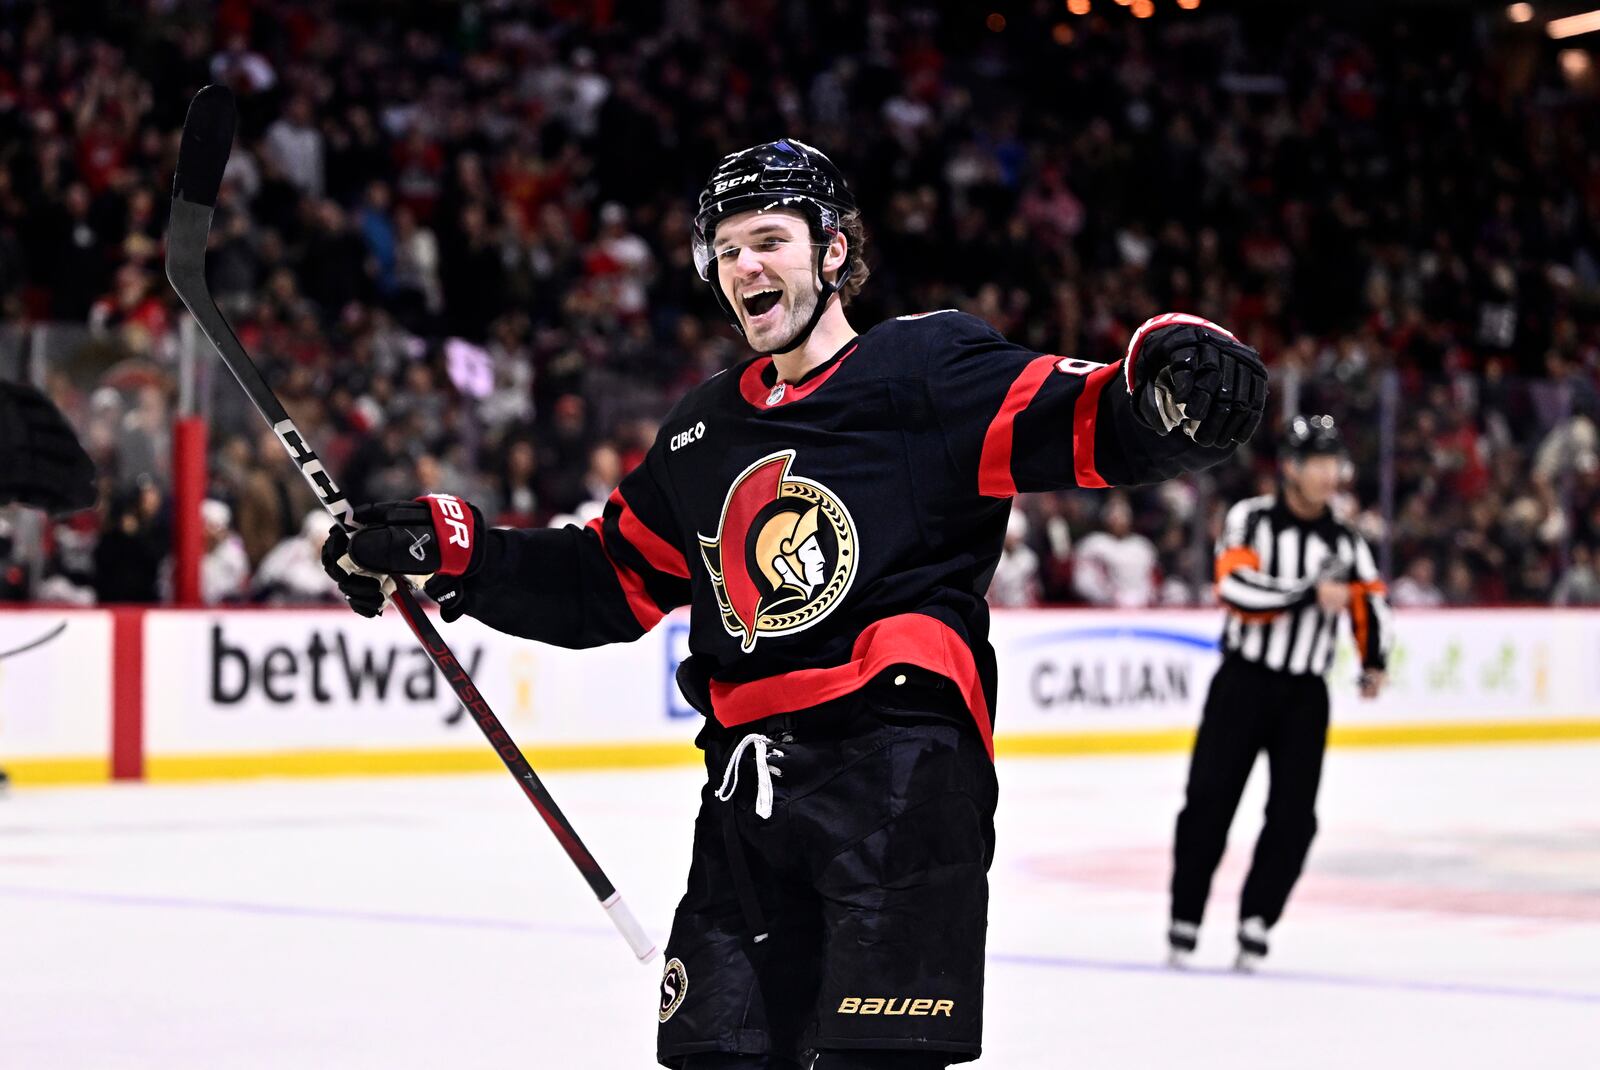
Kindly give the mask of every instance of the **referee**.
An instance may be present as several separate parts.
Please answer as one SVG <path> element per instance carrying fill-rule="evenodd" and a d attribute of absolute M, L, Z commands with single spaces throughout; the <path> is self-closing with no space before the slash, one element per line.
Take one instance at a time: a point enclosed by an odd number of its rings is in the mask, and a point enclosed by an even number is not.
<path fill-rule="evenodd" d="M 1278 920 L 1301 869 L 1317 827 L 1315 804 L 1329 720 L 1329 698 L 1324 676 L 1332 659 L 1341 614 L 1349 613 L 1362 666 L 1360 689 L 1363 698 L 1376 697 L 1385 680 L 1386 657 L 1393 641 L 1392 618 L 1371 550 L 1359 534 L 1333 516 L 1329 503 L 1339 484 L 1346 452 L 1331 416 L 1295 417 L 1282 451 L 1280 493 L 1243 500 L 1229 509 L 1216 558 L 1217 590 L 1228 611 L 1222 642 L 1225 658 L 1211 683 L 1191 760 L 1184 805 L 1176 824 L 1169 938 L 1171 964 L 1183 966 L 1194 950 L 1213 875 L 1224 849 L 1230 824 L 1258 752 L 1267 751 L 1271 779 L 1264 824 L 1241 896 L 1236 969 L 1252 970 L 1267 955 L 1269 931 Z"/>

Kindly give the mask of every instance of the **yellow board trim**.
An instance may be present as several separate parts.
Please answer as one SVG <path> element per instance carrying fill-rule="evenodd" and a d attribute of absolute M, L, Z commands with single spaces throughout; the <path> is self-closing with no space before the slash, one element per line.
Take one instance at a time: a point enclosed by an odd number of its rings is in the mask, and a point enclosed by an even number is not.
<path fill-rule="evenodd" d="M 12 784 L 25 787 L 48 785 L 103 783 L 110 780 L 110 761 L 108 756 L 90 757 L 42 758 L 0 758 L 0 767 L 6 771 Z"/>
<path fill-rule="evenodd" d="M 146 781 L 173 782 L 258 777 L 289 777 L 413 775 L 489 772 L 502 768 L 497 756 L 488 749 L 436 748 L 395 750 L 325 749 L 246 753 L 162 755 L 146 757 Z M 1600 719 L 1482 722 L 1432 722 L 1333 726 L 1329 744 L 1340 747 L 1383 747 L 1600 741 Z M 995 740 L 998 757 L 1015 758 L 1178 752 L 1191 748 L 1194 736 L 1192 729 L 1150 729 L 1143 730 L 1000 734 Z M 526 751 L 537 771 L 557 771 L 671 767 L 701 764 L 701 753 L 687 741 L 540 744 Z M 102 757 L 10 758 L 2 764 L 18 787 L 102 783 L 109 781 L 109 759 Z"/>
<path fill-rule="evenodd" d="M 334 750 L 299 750 L 275 752 L 149 756 L 146 760 L 146 779 L 153 781 L 187 781 L 226 778 L 273 776 L 289 777 L 446 774 L 495 771 L 504 767 L 495 753 L 486 747 L 482 749 Z M 681 742 L 634 742 L 587 744 L 544 744 L 524 750 L 537 772 L 652 767 L 698 764 L 704 759 L 688 740 Z"/>
<path fill-rule="evenodd" d="M 1331 726 L 1328 743 L 1337 747 L 1367 747 L 1469 745 L 1504 743 L 1547 743 L 1569 741 L 1600 740 L 1600 719 L 1572 719 L 1564 720 L 1429 722 Z M 1147 730 L 1000 734 L 995 737 L 996 757 L 1039 757 L 1115 753 L 1142 753 L 1184 751 L 1193 747 L 1194 729 L 1151 729 Z"/>
<path fill-rule="evenodd" d="M 1482 744 L 1518 742 L 1539 743 L 1600 739 L 1600 720 L 1588 719 L 1567 720 L 1485 722 L 1401 723 L 1390 725 L 1336 725 L 1329 730 L 1333 745 L 1354 747 L 1385 746 Z"/>
<path fill-rule="evenodd" d="M 1196 730 L 1185 728 L 1112 731 L 1081 731 L 1042 733 L 999 733 L 994 738 L 996 758 L 1047 757 L 1078 755 L 1148 753 L 1188 750 L 1192 745 Z"/>

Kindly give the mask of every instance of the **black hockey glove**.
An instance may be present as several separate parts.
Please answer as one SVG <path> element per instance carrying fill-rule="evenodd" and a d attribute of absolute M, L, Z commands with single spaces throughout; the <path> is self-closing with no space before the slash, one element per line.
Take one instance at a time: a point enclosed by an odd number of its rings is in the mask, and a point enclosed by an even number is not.
<path fill-rule="evenodd" d="M 1125 362 L 1125 379 L 1138 420 L 1164 436 L 1178 426 L 1200 446 L 1230 447 L 1249 440 L 1260 424 L 1267 400 L 1268 380 L 1266 368 L 1257 352 L 1220 327 L 1201 318 L 1180 313 L 1171 313 L 1150 319 L 1133 334 Z"/>
<path fill-rule="evenodd" d="M 54 513 L 74 511 L 93 506 L 98 498 L 94 465 L 69 425 L 48 398 L 30 385 L 0 382 L 0 506 L 15 501 Z"/>
<path fill-rule="evenodd" d="M 335 525 L 322 550 L 322 565 L 356 613 L 369 617 L 380 616 L 395 575 L 424 579 L 422 591 L 439 604 L 445 621 L 453 621 L 463 613 L 463 579 L 477 570 L 484 556 L 480 540 L 485 527 L 479 509 L 450 495 L 436 494 L 409 501 L 389 501 L 357 507 L 352 516 L 358 528 L 350 535 Z"/>

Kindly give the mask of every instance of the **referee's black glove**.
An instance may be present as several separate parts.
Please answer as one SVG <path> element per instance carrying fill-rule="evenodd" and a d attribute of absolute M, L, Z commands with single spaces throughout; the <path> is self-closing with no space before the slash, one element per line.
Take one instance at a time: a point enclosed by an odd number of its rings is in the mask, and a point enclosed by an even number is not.
<path fill-rule="evenodd" d="M 1259 425 L 1266 406 L 1268 387 L 1267 369 L 1255 349 L 1238 341 L 1230 332 L 1201 318 L 1180 313 L 1171 313 L 1148 320 L 1132 335 L 1125 363 L 1125 382 L 1132 398 L 1135 417 L 1163 436 L 1178 426 L 1200 446 L 1230 447 L 1249 440 Z"/>
<path fill-rule="evenodd" d="M 332 528 L 321 555 L 324 570 L 336 583 L 353 611 L 368 618 L 380 615 L 396 575 L 424 580 L 422 590 L 439 605 L 445 621 L 454 621 L 464 610 L 463 579 L 476 571 L 483 561 L 482 535 L 484 528 L 481 511 L 468 503 L 449 495 L 436 494 L 409 501 L 388 501 L 357 507 L 351 518 L 358 527 L 352 534 L 337 526 Z"/>

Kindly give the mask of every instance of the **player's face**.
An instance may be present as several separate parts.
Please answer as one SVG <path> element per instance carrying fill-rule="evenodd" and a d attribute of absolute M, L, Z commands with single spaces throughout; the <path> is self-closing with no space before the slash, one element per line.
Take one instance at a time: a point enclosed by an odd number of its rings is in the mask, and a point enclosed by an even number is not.
<path fill-rule="evenodd" d="M 805 217 L 789 208 L 769 211 L 739 213 L 718 224 L 713 244 L 719 283 L 734 308 L 750 344 L 757 352 L 782 352 L 810 319 L 819 295 L 816 273 L 816 251 Z"/>
<path fill-rule="evenodd" d="M 1314 455 L 1297 462 L 1291 461 L 1288 465 L 1288 473 L 1299 493 L 1314 507 L 1319 507 L 1328 503 L 1338 489 L 1343 461 L 1339 457 L 1330 455 Z"/>

